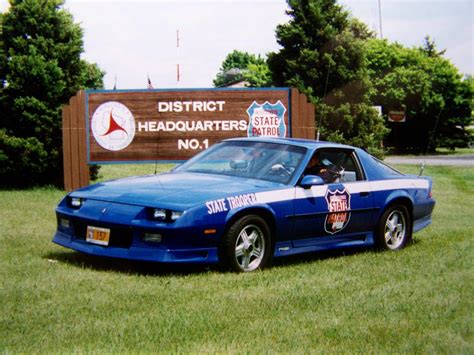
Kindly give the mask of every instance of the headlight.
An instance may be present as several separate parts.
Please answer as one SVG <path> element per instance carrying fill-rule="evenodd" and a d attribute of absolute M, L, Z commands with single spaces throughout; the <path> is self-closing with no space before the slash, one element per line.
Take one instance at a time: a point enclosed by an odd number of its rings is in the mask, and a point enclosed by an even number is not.
<path fill-rule="evenodd" d="M 69 207 L 76 209 L 78 209 L 82 206 L 83 202 L 82 198 L 76 197 L 69 197 L 68 199 L 68 203 Z"/>
<path fill-rule="evenodd" d="M 177 211 L 169 210 L 158 208 L 151 208 L 148 213 L 149 217 L 153 220 L 167 222 L 173 222 L 177 220 L 184 213 L 181 211 Z"/>
<path fill-rule="evenodd" d="M 162 209 L 154 209 L 153 212 L 153 219 L 160 220 L 165 220 L 167 215 L 166 210 Z"/>
<path fill-rule="evenodd" d="M 178 219 L 183 213 L 184 212 L 178 211 L 171 211 L 171 213 L 170 217 L 172 221 L 174 221 Z"/>

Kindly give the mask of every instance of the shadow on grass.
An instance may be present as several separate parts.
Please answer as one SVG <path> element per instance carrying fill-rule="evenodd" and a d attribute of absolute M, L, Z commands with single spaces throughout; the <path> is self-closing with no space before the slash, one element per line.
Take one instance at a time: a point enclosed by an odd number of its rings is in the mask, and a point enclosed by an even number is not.
<path fill-rule="evenodd" d="M 291 265 L 295 265 L 303 263 L 308 263 L 318 261 L 355 255 L 366 253 L 392 253 L 395 251 L 383 250 L 379 250 L 374 247 L 366 246 L 357 246 L 359 247 L 344 248 L 331 250 L 311 252 L 279 258 L 274 260 L 272 265 L 276 267 L 282 267 Z M 413 239 L 405 246 L 408 248 L 412 247 L 421 242 L 417 239 Z"/>
<path fill-rule="evenodd" d="M 365 247 L 360 247 L 356 248 L 340 249 L 333 250 L 310 252 L 302 254 L 294 255 L 274 259 L 272 266 L 275 267 L 283 267 L 287 266 L 326 260 L 331 259 L 354 255 L 372 251 L 373 249 Z"/>
<path fill-rule="evenodd" d="M 185 275 L 200 274 L 210 272 L 219 272 L 224 273 L 229 272 L 216 265 L 195 264 L 187 263 L 177 264 L 137 261 L 89 255 L 73 251 L 66 251 L 62 252 L 52 252 L 45 255 L 45 259 L 52 260 L 82 268 L 100 271 L 108 271 L 129 274 L 157 276 L 176 275 Z M 273 260 L 271 267 L 282 267 L 348 256 L 370 252 L 374 252 L 374 249 L 369 247 L 357 247 L 359 248 L 341 249 L 300 254 L 278 258 Z M 414 238 L 406 247 L 411 247 L 420 242 Z"/>
<path fill-rule="evenodd" d="M 175 264 L 138 261 L 89 255 L 73 251 L 66 251 L 62 252 L 52 252 L 45 255 L 45 259 L 56 261 L 77 267 L 99 271 L 108 271 L 128 274 L 145 275 L 171 275 L 169 274 L 183 275 L 198 274 L 208 272 L 212 270 L 218 270 L 217 266 L 213 266 L 198 264 Z"/>

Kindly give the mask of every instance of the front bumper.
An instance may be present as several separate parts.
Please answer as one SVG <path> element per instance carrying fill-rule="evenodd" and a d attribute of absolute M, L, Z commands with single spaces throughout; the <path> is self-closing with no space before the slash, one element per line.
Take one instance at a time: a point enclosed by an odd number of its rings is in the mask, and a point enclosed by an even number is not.
<path fill-rule="evenodd" d="M 102 246 L 89 243 L 82 239 L 75 238 L 70 235 L 59 230 L 54 234 L 53 242 L 59 245 L 81 252 L 91 255 L 117 258 L 133 260 L 169 263 L 204 263 L 209 264 L 218 262 L 218 256 L 217 247 L 197 248 L 180 248 L 170 249 L 163 246 L 134 245 L 134 243 L 127 247 L 121 246 Z"/>

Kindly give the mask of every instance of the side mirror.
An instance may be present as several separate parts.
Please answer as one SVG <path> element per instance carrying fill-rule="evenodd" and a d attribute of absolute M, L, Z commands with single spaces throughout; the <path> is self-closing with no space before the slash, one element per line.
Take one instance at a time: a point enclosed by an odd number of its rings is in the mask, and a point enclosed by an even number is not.
<path fill-rule="evenodd" d="M 300 186 L 305 189 L 308 189 L 314 186 L 324 185 L 324 181 L 321 177 L 314 175 L 307 175 L 306 177 L 305 175 L 300 183 Z"/>

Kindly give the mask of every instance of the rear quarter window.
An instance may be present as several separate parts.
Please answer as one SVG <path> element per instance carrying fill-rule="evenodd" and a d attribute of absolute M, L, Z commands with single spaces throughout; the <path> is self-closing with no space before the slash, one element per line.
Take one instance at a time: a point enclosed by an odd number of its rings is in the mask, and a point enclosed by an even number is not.
<path fill-rule="evenodd" d="M 388 176 L 396 177 L 403 176 L 404 174 L 396 169 L 390 166 L 378 159 L 372 156 L 371 157 L 377 167 L 383 175 Z"/>

